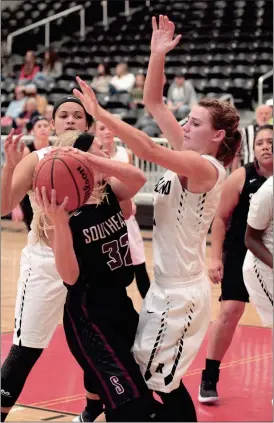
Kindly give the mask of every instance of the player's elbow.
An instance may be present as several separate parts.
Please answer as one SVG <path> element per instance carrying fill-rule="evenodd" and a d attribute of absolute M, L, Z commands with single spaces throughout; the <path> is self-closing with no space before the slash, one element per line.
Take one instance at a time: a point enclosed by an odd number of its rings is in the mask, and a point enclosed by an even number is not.
<path fill-rule="evenodd" d="M 7 215 L 12 211 L 8 210 L 8 208 L 1 206 L 1 217 L 3 217 Z"/>
<path fill-rule="evenodd" d="M 228 223 L 231 217 L 226 214 L 221 213 L 221 211 L 218 215 L 218 211 L 215 217 L 213 223 L 215 224 L 213 225 L 217 227 L 218 230 L 221 227 L 227 228 Z"/>
<path fill-rule="evenodd" d="M 252 236 L 251 238 L 249 231 L 248 233 L 248 229 L 245 234 L 245 238 L 244 240 L 246 248 L 250 250 L 252 249 Z"/>
<path fill-rule="evenodd" d="M 76 283 L 78 279 L 80 274 L 79 268 L 78 266 L 72 267 L 73 266 L 68 266 L 65 268 L 61 268 L 61 269 L 57 267 L 57 270 L 62 279 L 67 285 L 71 285 L 72 286 Z"/>
<path fill-rule="evenodd" d="M 138 170 L 138 176 L 136 176 L 135 185 L 136 193 L 144 186 L 147 181 L 147 179 L 143 171 L 139 169 Z"/>
<path fill-rule="evenodd" d="M 254 229 L 247 224 L 247 226 L 245 234 L 245 240 L 244 238 L 245 245 L 247 248 L 249 250 L 253 252 L 255 246 L 256 249 L 256 245 L 261 242 L 261 232 Z"/>
<path fill-rule="evenodd" d="M 133 178 L 132 178 L 130 183 L 128 183 L 127 188 L 127 189 L 123 191 L 122 200 L 128 200 L 133 198 L 140 190 L 143 187 L 147 180 L 144 174 L 140 169 L 136 169 L 136 171 Z"/>
<path fill-rule="evenodd" d="M 1 217 L 4 216 L 8 215 L 12 211 L 14 207 L 12 207 L 12 202 L 10 198 L 9 200 L 3 195 L 2 194 L 1 203 Z"/>

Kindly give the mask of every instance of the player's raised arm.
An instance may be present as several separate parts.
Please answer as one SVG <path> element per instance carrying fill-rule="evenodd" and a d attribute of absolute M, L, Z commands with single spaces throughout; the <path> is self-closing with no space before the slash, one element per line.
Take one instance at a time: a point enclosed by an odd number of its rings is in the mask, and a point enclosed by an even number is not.
<path fill-rule="evenodd" d="M 11 212 L 14 208 L 23 198 L 31 187 L 34 168 L 38 161 L 36 154 L 30 154 L 24 157 L 25 146 L 23 142 L 18 146 L 23 134 L 13 138 L 14 133 L 13 129 L 6 139 L 4 147 L 5 157 L 5 163 L 2 170 L 1 179 L 1 216 L 4 216 Z"/>
<path fill-rule="evenodd" d="M 153 29 L 151 41 L 151 52 L 144 89 L 144 103 L 156 121 L 164 135 L 175 150 L 181 150 L 183 143 L 183 129 L 176 119 L 171 111 L 163 101 L 164 67 L 166 54 L 171 50 L 175 48 L 181 38 L 181 35 L 177 35 L 174 39 L 175 25 L 168 18 L 167 16 L 160 15 L 158 24 L 156 17 L 152 17 L 152 25 Z"/>
<path fill-rule="evenodd" d="M 118 161 L 111 160 L 108 158 L 100 157 L 89 153 L 79 152 L 79 154 L 84 155 L 86 159 L 91 165 L 91 169 L 104 174 L 109 178 L 109 182 L 113 190 L 119 201 L 128 200 L 135 196 L 145 183 L 146 182 L 146 178 L 142 170 L 137 168 L 131 164 L 118 162 Z"/>
<path fill-rule="evenodd" d="M 81 78 L 77 77 L 77 81 L 81 88 L 82 92 L 74 88 L 74 94 L 83 104 L 87 112 L 92 114 L 96 119 L 102 122 L 126 144 L 136 155 L 142 159 L 150 161 L 157 164 L 178 174 L 190 178 L 195 182 L 201 179 L 210 181 L 214 185 L 217 179 L 217 174 L 215 168 L 209 161 L 205 159 L 197 151 L 182 151 L 178 152 L 170 150 L 156 143 L 148 136 L 143 132 L 127 124 L 105 110 L 98 104 L 96 97 L 93 91 Z M 225 130 L 218 130 L 216 133 L 216 140 L 215 149 L 225 135 Z"/>

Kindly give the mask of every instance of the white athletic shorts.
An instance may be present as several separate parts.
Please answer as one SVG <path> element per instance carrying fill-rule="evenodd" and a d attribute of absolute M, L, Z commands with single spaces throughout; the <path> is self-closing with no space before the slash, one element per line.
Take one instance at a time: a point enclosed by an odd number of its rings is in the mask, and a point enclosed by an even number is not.
<path fill-rule="evenodd" d="M 128 233 L 129 243 L 130 249 L 133 265 L 138 265 L 144 263 L 145 263 L 145 256 L 144 245 L 142 235 L 137 221 L 134 216 L 131 216 L 130 218 L 126 220 L 126 222 Z"/>
<path fill-rule="evenodd" d="M 243 267 L 243 276 L 245 285 L 250 296 L 250 298 L 256 309 L 261 319 L 264 326 L 273 327 L 273 273 L 270 267 L 266 266 L 259 260 L 248 250 L 246 256 Z"/>
<path fill-rule="evenodd" d="M 34 348 L 39 348 L 43 349 L 47 347 L 52 337 L 56 327 L 62 314 L 67 292 L 62 280 L 57 272 L 53 253 L 51 249 L 38 243 L 34 244 L 28 244 L 22 251 L 20 266 L 20 274 L 18 284 L 15 312 L 15 326 L 13 340 L 13 344 Z"/>
<path fill-rule="evenodd" d="M 196 355 L 206 334 L 210 320 L 210 307 L 211 299 L 209 278 L 203 274 L 192 280 L 170 280 L 153 282 L 143 302 L 133 350 L 134 357 L 139 365 L 144 378 L 149 388 L 153 390 L 169 393 L 178 387 L 183 376 L 186 372 Z"/>

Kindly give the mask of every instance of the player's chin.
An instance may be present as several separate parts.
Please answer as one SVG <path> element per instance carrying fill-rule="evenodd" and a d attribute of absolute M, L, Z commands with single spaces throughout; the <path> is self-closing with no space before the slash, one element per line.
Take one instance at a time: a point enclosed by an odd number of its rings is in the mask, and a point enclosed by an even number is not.
<path fill-rule="evenodd" d="M 264 165 L 272 165 L 273 161 L 273 157 L 272 154 L 268 154 L 263 156 L 262 156 L 260 160 L 260 163 Z"/>

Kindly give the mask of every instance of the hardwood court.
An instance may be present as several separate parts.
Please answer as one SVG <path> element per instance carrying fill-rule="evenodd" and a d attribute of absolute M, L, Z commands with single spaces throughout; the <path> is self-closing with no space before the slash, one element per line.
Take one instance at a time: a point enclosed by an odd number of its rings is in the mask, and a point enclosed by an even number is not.
<path fill-rule="evenodd" d="M 206 339 L 194 362 L 184 379 L 195 401 L 199 421 L 272 421 L 272 409 L 271 405 L 272 391 L 272 376 L 271 330 L 261 328 L 261 322 L 253 306 L 249 303 L 241 320 L 231 347 L 224 359 L 222 366 L 222 377 L 220 383 L 220 405 L 215 407 L 200 406 L 196 400 L 201 371 L 204 363 L 206 348 Z M 84 393 L 82 377 L 82 373 L 67 348 L 61 324 L 57 330 L 49 348 L 42 354 L 41 358 L 33 370 L 22 394 L 7 421 L 71 421 L 84 405 Z M 26 232 L 23 225 L 7 221 L 2 221 L 2 265 L 1 269 L 2 283 L 2 293 L 1 297 L 2 315 L 1 323 L 2 333 L 2 361 L 5 357 L 12 342 L 12 333 L 14 322 L 14 309 L 19 271 L 21 251 L 26 242 Z M 152 256 L 151 231 L 144 231 L 148 272 L 152 275 Z M 218 299 L 220 292 L 220 286 L 212 285 L 212 321 L 216 317 L 219 307 Z M 140 310 L 141 300 L 135 283 L 129 287 L 129 293 L 137 310 Z"/>

